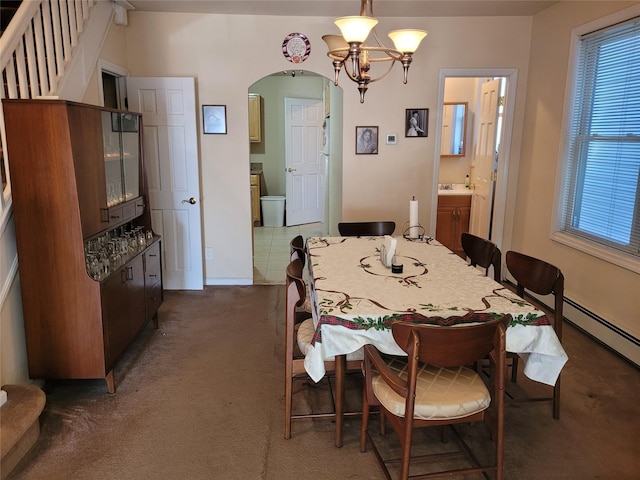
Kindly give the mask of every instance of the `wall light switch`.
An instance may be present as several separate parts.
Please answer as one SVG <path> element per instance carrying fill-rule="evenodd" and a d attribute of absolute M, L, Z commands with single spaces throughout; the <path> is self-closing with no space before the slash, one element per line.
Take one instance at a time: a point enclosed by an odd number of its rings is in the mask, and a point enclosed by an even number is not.
<path fill-rule="evenodd" d="M 205 250 L 205 259 L 208 260 L 212 260 L 213 258 L 213 249 L 210 247 L 206 247 Z"/>

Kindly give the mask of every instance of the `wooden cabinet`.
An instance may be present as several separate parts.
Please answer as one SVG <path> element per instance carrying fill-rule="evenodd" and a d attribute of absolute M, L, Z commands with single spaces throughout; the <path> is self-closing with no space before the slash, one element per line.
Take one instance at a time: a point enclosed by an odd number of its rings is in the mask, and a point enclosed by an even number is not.
<path fill-rule="evenodd" d="M 115 392 L 114 365 L 136 335 L 151 318 L 157 326 L 157 312 L 162 300 L 162 283 L 160 261 L 160 237 L 152 233 L 141 137 L 142 127 L 139 115 L 59 100 L 3 100 L 11 184 L 29 372 L 31 378 L 47 380 L 105 378 L 109 392 Z M 136 230 L 150 235 L 138 235 L 139 243 L 120 256 L 110 257 L 104 253 L 127 234 L 131 238 Z M 105 251 L 91 252 L 96 244 Z"/>
<path fill-rule="evenodd" d="M 249 138 L 250 142 L 255 143 L 261 142 L 262 136 L 262 124 L 261 120 L 262 108 L 262 100 L 261 96 L 257 94 L 249 93 L 248 101 L 249 109 Z"/>
<path fill-rule="evenodd" d="M 454 252 L 464 257 L 464 252 L 461 242 L 461 236 L 463 232 L 468 232 L 469 227 L 471 204 L 471 195 L 439 195 L 438 200 L 436 231 L 436 240 L 437 240 Z"/>
<path fill-rule="evenodd" d="M 261 189 L 261 175 L 257 174 L 251 174 L 250 185 L 251 183 L 251 201 L 252 219 L 255 225 L 260 225 L 261 217 L 261 207 L 260 203 Z"/>

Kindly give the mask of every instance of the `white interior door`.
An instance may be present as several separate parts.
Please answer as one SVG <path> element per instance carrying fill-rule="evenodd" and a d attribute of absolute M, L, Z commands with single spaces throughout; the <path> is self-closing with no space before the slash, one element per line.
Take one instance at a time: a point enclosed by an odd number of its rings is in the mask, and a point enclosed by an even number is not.
<path fill-rule="evenodd" d="M 324 206 L 324 183 L 322 151 L 322 127 L 324 110 L 322 99 L 309 99 L 285 98 L 285 128 L 286 226 L 297 225 L 322 221 Z"/>
<path fill-rule="evenodd" d="M 199 179 L 199 167 L 197 151 L 197 132 L 195 94 L 195 83 L 193 78 L 127 77 L 127 88 L 129 109 L 143 114 L 144 153 L 146 158 L 153 231 L 162 235 L 163 285 L 166 290 L 203 290 L 202 236 Z"/>
<path fill-rule="evenodd" d="M 496 137 L 499 111 L 498 106 L 500 91 L 500 78 L 483 83 L 481 89 L 478 132 L 475 155 L 472 167 L 471 182 L 473 186 L 470 226 L 469 232 L 483 238 L 488 238 L 491 215 L 495 177 L 494 173 L 497 166 Z"/>

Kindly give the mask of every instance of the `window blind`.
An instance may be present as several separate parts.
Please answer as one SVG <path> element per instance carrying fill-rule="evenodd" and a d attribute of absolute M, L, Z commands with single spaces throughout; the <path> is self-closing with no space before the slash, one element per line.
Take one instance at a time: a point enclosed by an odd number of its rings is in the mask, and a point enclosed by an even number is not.
<path fill-rule="evenodd" d="M 582 36 L 579 45 L 572 105 L 562 202 L 564 206 L 563 217 L 564 231 L 640 257 L 640 17 L 628 21 Z"/>

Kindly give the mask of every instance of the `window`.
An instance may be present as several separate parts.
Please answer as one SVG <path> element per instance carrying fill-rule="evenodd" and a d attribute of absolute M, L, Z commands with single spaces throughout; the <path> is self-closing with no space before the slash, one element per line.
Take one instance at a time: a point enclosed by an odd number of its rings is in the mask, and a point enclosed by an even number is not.
<path fill-rule="evenodd" d="M 634 258 L 640 258 L 640 16 L 582 35 L 577 39 L 572 96 L 570 108 L 559 209 L 559 229 L 566 234 Z"/>

